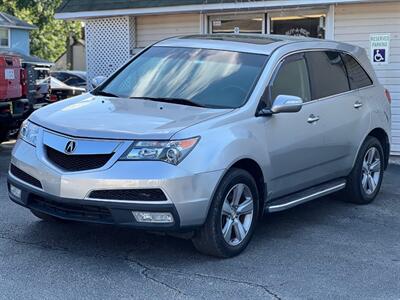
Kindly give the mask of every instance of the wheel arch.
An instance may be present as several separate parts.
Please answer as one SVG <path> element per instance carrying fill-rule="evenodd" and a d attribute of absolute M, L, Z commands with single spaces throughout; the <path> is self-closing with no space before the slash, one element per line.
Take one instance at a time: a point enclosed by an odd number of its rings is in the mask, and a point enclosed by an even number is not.
<path fill-rule="evenodd" d="M 353 163 L 351 169 L 352 170 L 353 170 L 356 164 L 358 156 L 360 155 L 360 152 L 362 148 L 368 137 L 373 137 L 377 139 L 381 144 L 383 149 L 384 159 L 384 169 L 386 170 L 389 165 L 390 151 L 390 143 L 389 136 L 386 131 L 382 128 L 380 127 L 376 127 L 368 132 L 365 136 L 362 142 L 358 147 L 356 154 L 353 159 Z"/>
<path fill-rule="evenodd" d="M 390 145 L 389 136 L 384 129 L 380 128 L 381 127 L 376 127 L 368 133 L 365 137 L 363 141 L 359 146 L 357 151 L 357 155 L 354 158 L 352 169 L 355 165 L 360 152 L 362 147 L 366 141 L 368 137 L 373 137 L 377 138 L 380 142 L 383 148 L 384 154 L 384 166 L 385 170 L 386 170 L 389 164 L 390 152 Z"/>
<path fill-rule="evenodd" d="M 216 191 L 221 181 L 225 176 L 231 169 L 241 169 L 246 171 L 250 173 L 256 182 L 258 190 L 259 196 L 260 207 L 259 212 L 260 210 L 260 217 L 264 212 L 264 208 L 267 195 L 267 188 L 263 171 L 259 164 L 254 159 L 250 158 L 240 158 L 229 166 L 225 171 L 221 177 L 213 193 L 212 198 L 213 198 Z"/>
<path fill-rule="evenodd" d="M 385 130 L 381 128 L 375 128 L 368 134 L 366 138 L 368 137 L 373 137 L 377 138 L 380 142 L 383 148 L 384 152 L 384 166 L 386 170 L 387 168 L 389 163 L 390 153 L 390 144 L 389 137 Z M 365 142 L 366 139 L 363 141 Z"/>

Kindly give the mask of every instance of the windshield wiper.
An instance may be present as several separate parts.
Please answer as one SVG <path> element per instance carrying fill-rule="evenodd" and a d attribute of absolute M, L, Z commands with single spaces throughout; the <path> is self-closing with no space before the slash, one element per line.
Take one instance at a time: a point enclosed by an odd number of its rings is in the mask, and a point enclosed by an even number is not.
<path fill-rule="evenodd" d="M 198 103 L 191 100 L 181 98 L 177 98 L 159 97 L 130 97 L 130 99 L 141 99 L 153 101 L 178 104 L 185 105 L 187 105 L 197 107 L 207 107 L 203 105 Z"/>
<path fill-rule="evenodd" d="M 114 94 L 103 91 L 97 91 L 93 93 L 92 94 L 96 96 L 101 96 L 110 97 L 119 98 L 119 96 Z"/>

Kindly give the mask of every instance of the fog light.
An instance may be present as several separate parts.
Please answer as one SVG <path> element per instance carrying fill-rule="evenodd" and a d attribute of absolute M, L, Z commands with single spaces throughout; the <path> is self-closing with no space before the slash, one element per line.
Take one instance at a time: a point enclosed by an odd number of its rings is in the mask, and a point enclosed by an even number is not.
<path fill-rule="evenodd" d="M 140 212 L 134 211 L 132 212 L 137 222 L 144 223 L 165 223 L 163 224 L 169 223 L 173 223 L 174 219 L 171 213 L 165 212 Z"/>
<path fill-rule="evenodd" d="M 15 197 L 19 199 L 21 198 L 21 195 L 22 193 L 21 189 L 18 188 L 12 185 L 10 185 L 10 193 Z"/>

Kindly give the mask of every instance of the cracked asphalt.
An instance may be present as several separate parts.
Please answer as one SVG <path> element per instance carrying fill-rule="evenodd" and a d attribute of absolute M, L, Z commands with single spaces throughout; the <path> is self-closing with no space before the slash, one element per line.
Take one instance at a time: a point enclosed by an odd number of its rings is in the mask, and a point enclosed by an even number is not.
<path fill-rule="evenodd" d="M 129 299 L 196 299 L 200 298 L 249 299 L 400 299 L 400 165 L 391 165 L 386 174 L 381 194 L 373 204 L 368 206 L 357 206 L 327 197 L 282 213 L 266 216 L 260 223 L 254 238 L 247 251 L 234 259 L 221 260 L 200 255 L 195 250 L 190 241 L 109 226 L 102 226 L 73 223 L 48 223 L 38 220 L 26 210 L 9 201 L 6 189 L 6 175 L 12 144 L 0 145 L 0 299 Z"/>

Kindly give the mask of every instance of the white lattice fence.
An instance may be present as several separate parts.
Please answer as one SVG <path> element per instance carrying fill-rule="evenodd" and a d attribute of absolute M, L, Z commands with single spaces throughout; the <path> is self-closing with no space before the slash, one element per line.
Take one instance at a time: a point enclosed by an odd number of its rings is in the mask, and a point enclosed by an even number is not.
<path fill-rule="evenodd" d="M 112 73 L 129 59 L 132 46 L 134 42 L 132 39 L 132 32 L 134 35 L 134 29 L 131 28 L 135 21 L 128 17 L 114 17 L 110 18 L 88 19 L 85 26 L 86 34 L 87 73 L 89 86 L 92 79 L 97 76 L 108 76 Z"/>

